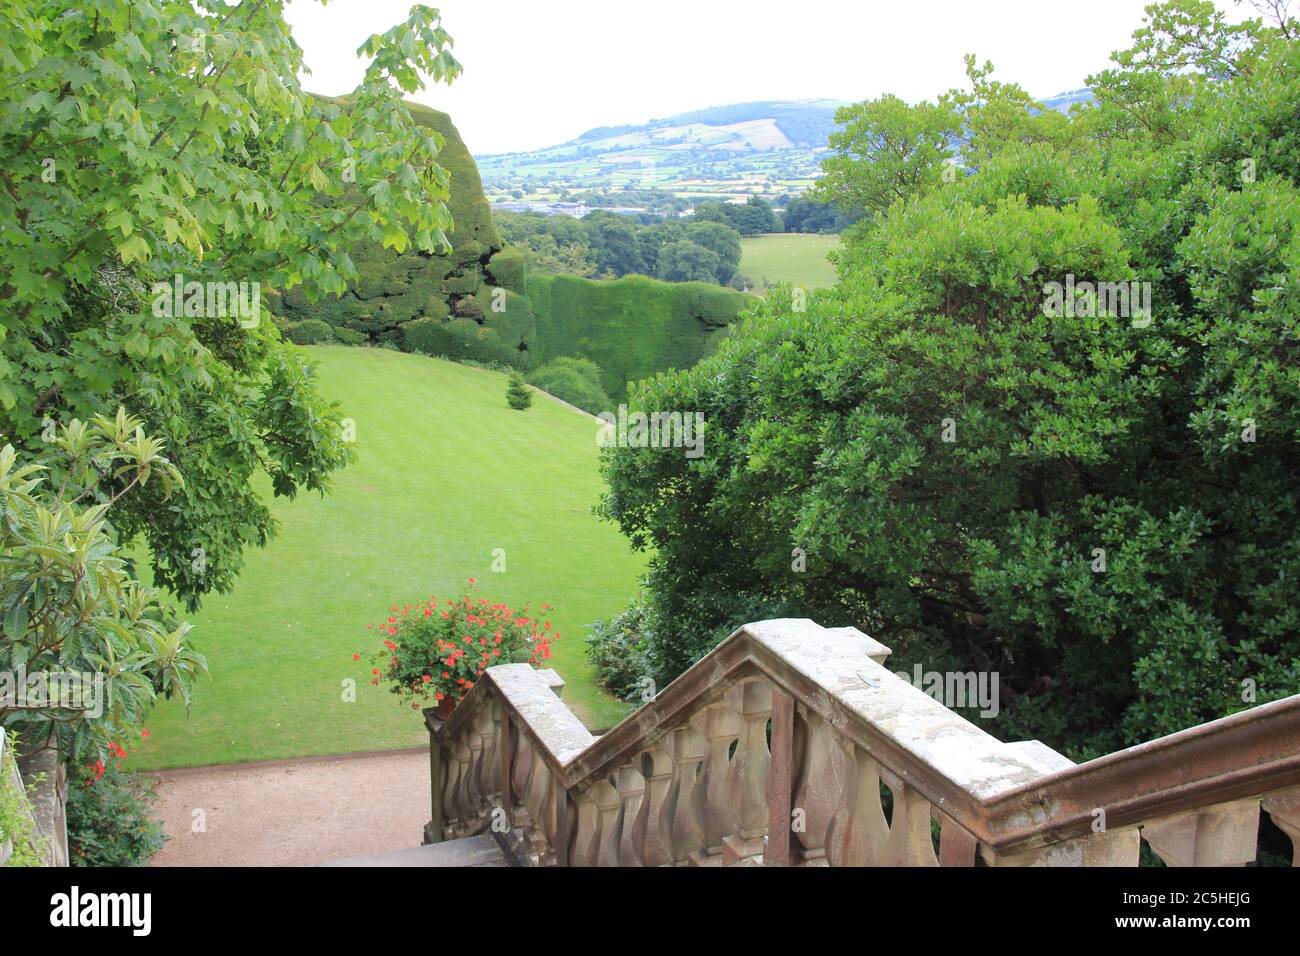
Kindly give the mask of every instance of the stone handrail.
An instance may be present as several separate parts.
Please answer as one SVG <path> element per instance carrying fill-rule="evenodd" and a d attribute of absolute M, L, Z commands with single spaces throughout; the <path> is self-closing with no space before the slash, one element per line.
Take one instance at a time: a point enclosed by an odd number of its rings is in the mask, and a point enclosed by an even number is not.
<path fill-rule="evenodd" d="M 7 734 L 0 730 L 0 772 L 4 778 L 0 783 L 11 794 L 16 795 L 20 804 L 19 811 L 31 819 L 31 836 L 43 866 L 67 867 L 69 858 L 66 819 L 67 785 L 66 771 L 57 748 L 53 746 L 28 746 L 30 738 L 20 739 L 28 755 L 20 758 L 13 751 Z M 7 864 L 14 852 L 12 835 L 0 831 L 0 869 Z"/>
<path fill-rule="evenodd" d="M 1300 695 L 1078 765 L 1036 741 L 1004 744 L 884 667 L 889 649 L 853 628 L 828 629 L 801 618 L 747 624 L 604 736 L 594 737 L 560 699 L 558 676 L 520 664 L 490 668 L 445 723 L 429 715 L 433 815 L 425 837 L 429 842 L 495 831 L 517 861 L 537 865 L 1136 865 L 1142 838 L 1170 865 L 1244 864 L 1254 859 L 1261 805 L 1294 843 L 1300 840 Z"/>

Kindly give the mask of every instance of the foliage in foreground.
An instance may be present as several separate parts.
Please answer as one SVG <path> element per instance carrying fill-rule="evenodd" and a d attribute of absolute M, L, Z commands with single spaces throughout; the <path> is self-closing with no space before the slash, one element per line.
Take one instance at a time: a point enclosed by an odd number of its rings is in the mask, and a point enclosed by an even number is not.
<path fill-rule="evenodd" d="M 156 698 L 180 697 L 188 707 L 192 683 L 206 672 L 206 660 L 189 645 L 189 623 L 178 622 L 152 589 L 142 586 L 133 576 L 112 522 L 130 496 L 159 485 L 159 498 L 164 501 L 185 486 L 181 475 L 164 453 L 164 443 L 144 433 L 141 422 L 119 409 L 116 419 L 98 417 L 88 425 L 75 419 L 48 437 L 49 452 L 32 461 L 23 460 L 11 444 L 0 449 L 0 620 L 0 674 L 19 686 L 0 689 L 0 726 L 28 731 L 29 739 L 43 741 L 54 731 L 65 759 L 101 759 L 109 741 L 139 730 Z"/>
<path fill-rule="evenodd" d="M 260 293 L 303 287 L 310 298 L 342 291 L 358 272 L 347 251 L 360 242 L 431 252 L 447 246 L 447 172 L 437 164 L 438 137 L 414 123 L 401 95 L 460 73 L 435 10 L 416 5 L 407 21 L 364 42 L 365 76 L 344 108 L 306 94 L 298 83 L 303 61 L 279 3 L 192 3 L 187 0 L 105 0 L 92 4 L 36 0 L 0 5 L 0 62 L 6 64 L 0 111 L 0 428 L 17 447 L 33 452 L 49 424 L 110 413 L 122 404 L 167 445 L 188 481 L 166 504 L 151 486 L 134 495 L 114 519 L 124 537 L 142 535 L 152 552 L 154 580 L 195 606 L 203 594 L 231 587 L 248 546 L 264 544 L 275 529 L 269 510 L 251 485 L 257 471 L 270 474 L 274 495 L 292 496 L 302 489 L 322 491 L 349 456 L 338 411 L 318 395 L 312 367 L 264 320 Z"/>
<path fill-rule="evenodd" d="M 17 771 L 16 753 L 17 735 L 0 730 L 0 734 L 4 734 L 2 759 L 0 759 L 0 849 L 9 844 L 10 855 L 4 862 L 5 867 L 18 868 L 43 866 L 46 842 L 37 831 L 27 792 L 35 785 L 24 787 Z"/>
<path fill-rule="evenodd" d="M 869 214 L 846 234 L 838 288 L 809 297 L 775 293 L 747 324 L 697 367 L 645 383 L 634 398 L 639 408 L 702 410 L 707 422 L 704 458 L 688 460 L 675 449 L 608 449 L 603 467 L 611 489 L 602 506 L 637 546 L 653 549 L 646 655 L 657 683 L 673 678 L 742 621 L 797 613 L 830 625 L 854 623 L 894 647 L 898 665 L 999 674 L 1002 711 L 993 729 L 1007 739 L 1038 737 L 1079 758 L 1160 735 L 1300 690 L 1300 366 L 1300 29 L 1226 25 L 1210 4 L 1181 0 L 1158 7 L 1113 68 L 1090 80 L 1098 102 L 1068 116 L 1038 109 L 1024 92 L 969 63 L 972 88 L 914 108 L 888 98 L 849 109 L 821 195 Z M 1083 292 L 1065 309 L 1051 307 L 1050 283 L 1132 283 L 1150 292 L 1151 310 Z"/>
<path fill-rule="evenodd" d="M 103 767 L 100 775 L 90 780 L 69 779 L 67 817 L 70 865 L 81 867 L 125 867 L 146 865 L 165 843 L 163 824 L 152 815 L 156 789 L 144 777 L 122 768 L 116 760 Z"/>

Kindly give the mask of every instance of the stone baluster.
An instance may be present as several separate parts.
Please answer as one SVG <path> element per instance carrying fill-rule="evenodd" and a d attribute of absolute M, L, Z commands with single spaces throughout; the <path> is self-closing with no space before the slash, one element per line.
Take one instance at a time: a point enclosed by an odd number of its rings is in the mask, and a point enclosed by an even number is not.
<path fill-rule="evenodd" d="M 483 738 L 476 725 L 482 714 L 475 713 L 462 732 L 462 737 L 467 743 L 469 751 L 469 764 L 466 775 L 465 797 L 468 814 L 464 819 L 469 823 L 477 816 L 484 802 L 484 796 L 479 786 L 479 774 L 481 770 L 483 755 Z"/>
<path fill-rule="evenodd" d="M 707 741 L 693 726 L 686 726 L 670 734 L 665 740 L 673 765 L 671 783 L 667 809 L 670 821 L 668 827 L 673 861 L 677 864 L 684 864 L 692 853 L 703 850 L 706 845 L 704 824 L 705 810 L 705 791 L 702 769 L 707 753 Z"/>
<path fill-rule="evenodd" d="M 554 828 L 547 835 L 552 848 L 554 865 L 565 867 L 572 865 L 570 856 L 573 847 L 576 818 L 576 809 L 567 788 L 555 774 L 553 784 Z"/>
<path fill-rule="evenodd" d="M 707 706 L 692 719 L 708 742 L 703 773 L 705 803 L 704 830 L 708 854 L 712 856 L 722 852 L 724 838 L 738 833 L 740 824 L 729 786 L 729 765 L 732 745 L 737 743 L 741 729 L 740 715 L 726 702 Z"/>
<path fill-rule="evenodd" d="M 879 767 L 873 758 L 850 741 L 840 740 L 850 771 L 846 779 L 849 787 L 844 799 L 842 810 L 832 825 L 832 831 L 826 845 L 827 858 L 831 866 L 881 866 L 890 840 L 890 830 L 881 802 Z"/>
<path fill-rule="evenodd" d="M 572 794 L 572 798 L 577 810 L 577 820 L 571 864 L 575 866 L 597 866 L 600 827 L 599 810 L 590 788 Z"/>
<path fill-rule="evenodd" d="M 939 866 L 935 855 L 931 827 L 931 804 L 903 780 L 885 771 L 885 782 L 893 794 L 891 818 L 889 824 L 889 838 L 880 865 L 891 866 Z"/>
<path fill-rule="evenodd" d="M 460 765 L 454 740 L 445 749 L 442 753 L 440 762 L 442 766 L 441 803 L 442 814 L 440 839 L 450 838 L 458 820 L 458 811 L 456 797 L 458 786 L 457 781 Z"/>
<path fill-rule="evenodd" d="M 494 804 L 493 796 L 500 791 L 496 781 L 497 763 L 496 759 L 497 727 L 499 704 L 493 700 L 488 706 L 481 707 L 473 722 L 475 731 L 480 739 L 479 759 L 476 768 L 476 784 L 483 807 L 490 809 Z"/>
<path fill-rule="evenodd" d="M 671 796 L 674 774 L 674 762 L 665 750 L 654 748 L 641 754 L 641 774 L 644 779 L 644 796 L 633 826 L 635 847 L 644 866 L 672 865 L 673 859 L 670 837 L 672 811 Z"/>
<path fill-rule="evenodd" d="M 619 866 L 619 857 L 622 804 L 618 790 L 612 782 L 606 779 L 593 783 L 591 793 L 596 805 L 599 831 L 595 859 L 595 866 Z"/>
<path fill-rule="evenodd" d="M 535 853 L 540 857 L 545 856 L 550 848 L 550 840 L 555 836 L 553 777 L 549 766 L 542 757 L 536 745 L 530 741 L 533 756 L 528 781 L 522 799 L 532 823 L 528 834 Z"/>
<path fill-rule="evenodd" d="M 1141 834 L 1157 855 L 1170 867 L 1245 866 L 1255 859 L 1259 825 L 1260 799 L 1254 798 L 1220 804 L 1147 822 L 1142 825 Z"/>
<path fill-rule="evenodd" d="M 455 741 L 456 775 L 453 803 L 456 823 L 456 833 L 463 836 L 469 833 L 473 820 L 472 806 L 469 795 L 470 791 L 469 779 L 473 765 L 472 751 L 466 734 L 462 733 Z"/>
<path fill-rule="evenodd" d="M 1292 867 L 1300 867 L 1300 787 L 1295 787 L 1269 795 L 1262 802 L 1263 809 L 1268 812 L 1273 821 L 1290 839 L 1293 847 L 1292 860 Z"/>
<path fill-rule="evenodd" d="M 849 792 L 850 763 L 833 727 L 816 714 L 809 711 L 801 714 L 804 731 L 804 756 L 794 795 L 792 825 L 795 838 L 802 848 L 801 855 L 808 865 L 828 865 L 826 846 L 845 794 Z"/>
<path fill-rule="evenodd" d="M 740 844 L 733 847 L 733 852 L 741 856 L 754 856 L 762 851 L 761 839 L 766 830 L 768 820 L 767 801 L 765 791 L 770 759 L 767 737 L 767 725 L 772 712 L 772 687 L 765 679 L 746 681 L 732 688 L 726 695 L 729 704 L 740 716 L 742 727 L 736 751 L 728 767 L 728 789 L 733 807 L 737 810 Z"/>
<path fill-rule="evenodd" d="M 613 774 L 619 794 L 621 809 L 619 818 L 621 822 L 618 856 L 619 866 L 638 866 L 642 864 L 640 849 L 636 844 L 635 835 L 635 824 L 644 801 L 645 779 L 636 767 L 626 764 Z"/>
<path fill-rule="evenodd" d="M 516 728 L 516 732 L 513 736 L 517 737 L 515 745 L 516 754 L 513 770 L 512 787 L 518 801 L 517 805 L 511 809 L 512 825 L 526 827 L 532 824 L 524 800 L 535 754 L 530 736 Z"/>

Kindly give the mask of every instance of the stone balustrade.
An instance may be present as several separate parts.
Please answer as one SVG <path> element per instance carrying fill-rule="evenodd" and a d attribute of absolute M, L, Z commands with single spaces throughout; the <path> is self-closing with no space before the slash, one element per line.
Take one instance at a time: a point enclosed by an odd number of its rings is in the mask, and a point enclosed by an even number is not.
<path fill-rule="evenodd" d="M 445 723 L 430 715 L 432 811 L 426 842 L 493 832 L 519 863 L 544 866 L 793 865 L 816 866 L 1137 865 L 1142 839 L 1170 866 L 1241 865 L 1254 860 L 1261 808 L 1296 844 L 1300 839 L 1300 695 L 1078 765 L 1037 741 L 1002 743 L 884 667 L 889 649 L 853 628 L 828 629 L 801 618 L 748 624 L 604 736 L 594 737 L 561 700 L 562 683 L 554 672 L 518 665 L 491 667 Z"/>
<path fill-rule="evenodd" d="M 66 769 L 58 751 L 47 739 L 45 746 L 38 746 L 29 738 L 21 738 L 19 743 L 28 756 L 18 757 L 11 749 L 10 737 L 0 731 L 0 784 L 20 803 L 20 811 L 31 818 L 31 835 L 43 866 L 64 867 L 70 865 L 66 821 L 67 784 Z M 13 840 L 10 834 L 0 832 L 0 869 L 6 865 L 14 852 Z"/>

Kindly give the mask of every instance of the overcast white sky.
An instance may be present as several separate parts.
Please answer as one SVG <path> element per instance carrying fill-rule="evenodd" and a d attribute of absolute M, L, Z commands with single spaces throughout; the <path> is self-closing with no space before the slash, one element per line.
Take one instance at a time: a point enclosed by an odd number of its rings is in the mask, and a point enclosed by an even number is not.
<path fill-rule="evenodd" d="M 1088 74 L 1106 66 L 1110 51 L 1126 47 L 1147 0 L 803 0 L 641 0 L 429 0 L 440 11 L 465 73 L 450 86 L 432 85 L 415 99 L 450 113 L 473 154 L 534 149 L 564 142 L 595 126 L 642 122 L 688 110 L 762 99 L 832 98 L 855 102 L 890 92 L 914 103 L 964 83 L 962 55 L 970 51 L 994 62 L 1002 79 L 1016 82 L 1042 97 L 1082 86 Z M 364 66 L 354 53 L 367 36 L 404 20 L 412 0 L 333 0 L 324 8 L 315 0 L 292 0 L 287 13 L 312 74 L 303 80 L 312 91 L 336 96 L 355 87 Z M 1229 0 L 1215 1 L 1236 20 L 1254 12 Z"/>

